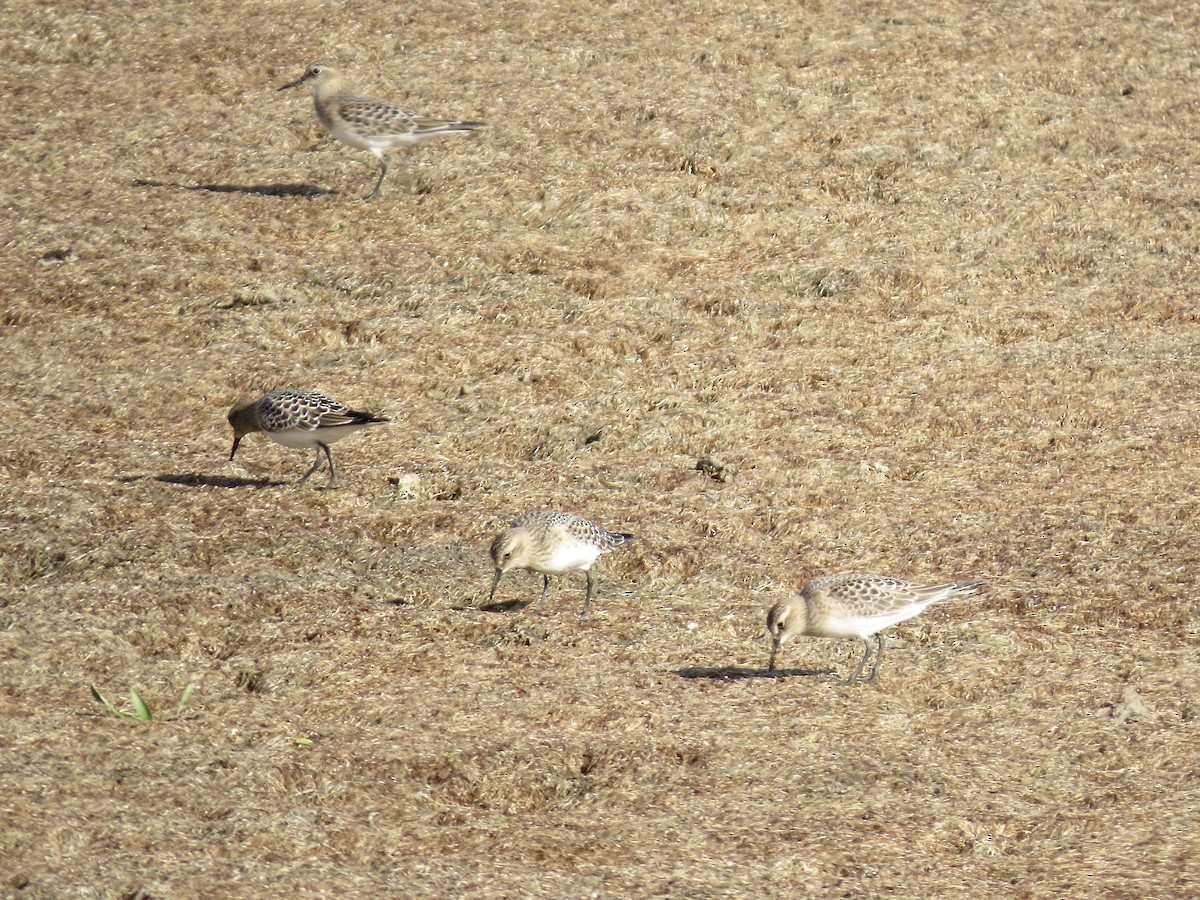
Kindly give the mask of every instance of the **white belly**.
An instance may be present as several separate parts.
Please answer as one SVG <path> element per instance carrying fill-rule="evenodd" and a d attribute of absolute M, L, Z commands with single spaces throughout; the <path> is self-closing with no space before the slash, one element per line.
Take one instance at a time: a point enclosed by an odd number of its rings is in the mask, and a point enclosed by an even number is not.
<path fill-rule="evenodd" d="M 395 137 L 366 136 L 344 126 L 340 121 L 332 120 L 326 123 L 329 131 L 336 139 L 353 148 L 379 153 L 388 150 L 400 141 Z"/>
<path fill-rule="evenodd" d="M 832 638 L 867 638 L 890 626 L 915 616 L 923 609 L 924 605 L 906 607 L 883 614 L 864 616 L 853 616 L 831 617 L 820 623 L 816 631 L 810 628 L 809 635 Z"/>
<path fill-rule="evenodd" d="M 537 560 L 530 568 L 534 571 L 545 574 L 558 574 L 568 572 L 589 570 L 599 556 L 601 551 L 596 547 L 580 543 L 561 545 Z"/>
<path fill-rule="evenodd" d="M 268 436 L 274 441 L 286 447 L 297 449 L 315 449 L 320 442 L 329 445 L 362 429 L 363 425 L 353 425 L 335 426 L 309 430 L 301 429 L 293 429 L 277 432 L 267 432 Z"/>

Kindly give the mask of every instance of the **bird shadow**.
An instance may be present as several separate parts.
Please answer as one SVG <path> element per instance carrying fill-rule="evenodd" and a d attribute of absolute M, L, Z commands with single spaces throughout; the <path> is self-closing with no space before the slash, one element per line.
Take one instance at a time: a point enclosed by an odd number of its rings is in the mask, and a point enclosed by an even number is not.
<path fill-rule="evenodd" d="M 280 197 L 308 197 L 338 194 L 337 191 L 306 183 L 281 183 L 254 185 L 220 184 L 212 183 L 193 185 L 138 179 L 133 184 L 140 187 L 164 187 L 192 191 L 202 191 L 216 193 L 232 193 L 252 195 Z"/>
<path fill-rule="evenodd" d="M 474 608 L 480 611 L 490 613 L 506 613 L 526 607 L 530 605 L 533 601 L 519 600 L 505 601 L 485 604 Z"/>
<path fill-rule="evenodd" d="M 833 674 L 833 670 L 825 669 L 778 669 L 771 671 L 761 668 L 728 666 L 724 667 L 689 667 L 676 670 L 675 675 L 687 679 L 737 680 L 756 679 L 773 679 L 795 677 L 812 677 Z"/>
<path fill-rule="evenodd" d="M 256 479 L 237 477 L 206 475 L 197 473 L 185 474 L 162 474 L 154 476 L 154 480 L 165 483 L 193 487 L 210 487 L 239 488 L 250 487 L 258 489 L 284 486 L 286 482 L 266 478 Z M 132 476 L 120 480 L 127 482 L 139 481 L 143 476 Z"/>

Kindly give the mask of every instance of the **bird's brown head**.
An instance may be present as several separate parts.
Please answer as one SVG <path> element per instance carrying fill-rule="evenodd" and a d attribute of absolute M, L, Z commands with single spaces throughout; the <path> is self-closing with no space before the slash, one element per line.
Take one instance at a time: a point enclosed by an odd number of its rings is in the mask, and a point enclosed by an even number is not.
<path fill-rule="evenodd" d="M 494 540 L 490 548 L 490 554 L 495 570 L 489 602 L 493 599 L 503 574 L 512 569 L 524 567 L 526 563 L 525 554 L 525 536 L 520 529 L 510 528 L 498 535 Z"/>
<path fill-rule="evenodd" d="M 303 74 L 297 79 L 278 88 L 277 92 L 293 88 L 311 82 L 325 80 L 333 77 L 335 73 L 333 67 L 327 63 L 318 61 L 307 66 Z"/>
<path fill-rule="evenodd" d="M 807 604 L 797 597 L 775 603 L 768 612 L 766 624 L 771 640 L 771 647 L 768 665 L 769 672 L 774 670 L 776 656 L 782 644 L 793 635 L 803 632 L 807 625 Z"/>
<path fill-rule="evenodd" d="M 497 536 L 491 545 L 490 552 L 491 558 L 497 571 L 503 573 L 513 568 L 519 568 L 523 563 L 523 556 L 524 536 L 518 529 L 508 529 Z"/>
<path fill-rule="evenodd" d="M 256 400 L 248 398 L 244 398 L 232 407 L 228 415 L 228 421 L 234 432 L 234 439 L 229 460 L 233 460 L 241 440 L 246 435 L 261 430 L 256 414 Z"/>

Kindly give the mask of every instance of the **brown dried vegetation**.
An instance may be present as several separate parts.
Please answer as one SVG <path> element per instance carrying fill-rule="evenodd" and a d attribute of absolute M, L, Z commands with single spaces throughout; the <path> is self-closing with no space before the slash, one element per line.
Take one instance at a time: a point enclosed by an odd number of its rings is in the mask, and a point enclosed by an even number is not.
<path fill-rule="evenodd" d="M 1190 3 L 706 3 L 369 3 L 338 10 L 312 0 L 94 5 L 14 2 L 3 8 L 0 373 L 10 404 L 0 474 L 0 742 L 4 761 L 0 896 L 430 896 L 435 897 L 1196 896 L 1199 864 L 1197 433 L 1200 211 L 1200 17 Z M 764 678 L 763 611 L 812 576 L 852 568 L 923 579 L 986 577 L 987 591 L 897 627 L 879 684 L 837 689 L 818 671 L 852 662 L 854 642 L 804 641 L 789 649 L 790 678 Z M 321 138 L 307 99 L 273 90 L 318 56 L 338 59 L 361 88 L 434 114 L 484 118 L 488 130 L 397 157 L 380 202 L 360 203 L 375 161 Z M 565 506 L 639 538 L 603 560 L 594 617 L 572 615 L 580 584 L 560 579 L 548 618 L 533 621 L 510 601 L 536 598 L 536 575 L 504 581 L 505 607 L 487 611 L 488 540 L 515 512 Z M 345 487 L 295 489 L 308 457 L 253 438 L 231 465 L 225 411 L 237 396 L 280 384 L 313 387 L 396 420 L 336 447 Z M 90 683 L 115 698 L 134 685 L 160 715 L 150 724 L 116 719 L 89 697 Z M 189 682 L 198 690 L 181 714 L 171 708 Z"/>

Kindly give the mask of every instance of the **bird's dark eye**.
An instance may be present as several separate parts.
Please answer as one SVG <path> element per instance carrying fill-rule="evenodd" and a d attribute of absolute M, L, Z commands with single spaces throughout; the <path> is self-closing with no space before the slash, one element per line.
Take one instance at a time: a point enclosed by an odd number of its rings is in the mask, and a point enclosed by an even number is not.
<path fill-rule="evenodd" d="M 314 67 L 309 71 L 313 75 L 319 75 L 321 71 L 321 67 Z"/>

